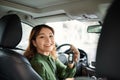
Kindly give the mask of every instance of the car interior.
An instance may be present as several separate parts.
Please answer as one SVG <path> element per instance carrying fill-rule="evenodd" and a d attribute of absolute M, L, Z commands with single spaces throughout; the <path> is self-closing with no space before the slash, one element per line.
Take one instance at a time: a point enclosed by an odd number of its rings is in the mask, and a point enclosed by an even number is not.
<path fill-rule="evenodd" d="M 55 0 L 54 5 L 52 3 L 48 5 L 47 3 L 38 7 L 39 8 L 35 8 L 35 5 L 32 5 L 32 7 L 27 6 L 17 3 L 17 0 L 1 0 L 0 3 L 0 12 L 1 10 L 0 17 L 0 62 L 0 79 L 3 80 L 43 80 L 32 67 L 28 60 L 22 54 L 25 50 L 26 49 L 19 48 L 18 45 L 21 41 L 23 36 L 23 29 L 21 22 L 23 22 L 32 26 L 43 23 L 50 22 L 58 21 L 67 20 L 65 19 L 70 20 L 72 15 L 72 19 L 75 18 L 73 19 L 84 18 L 80 21 L 83 21 L 87 19 L 89 21 L 90 16 L 88 15 L 83 14 L 84 12 L 85 7 L 83 7 L 82 3 L 82 2 L 80 4 L 76 4 L 77 3 L 78 1 L 83 1 L 83 3 L 89 3 L 90 6 L 91 4 L 91 8 L 97 6 L 99 2 L 100 3 L 104 3 L 109 2 L 109 8 L 107 3 L 107 8 L 106 13 L 105 14 L 103 9 L 103 15 L 101 16 L 102 12 L 99 16 L 99 18 L 92 17 L 90 20 L 94 21 L 95 20 L 100 24 L 91 25 L 87 27 L 87 32 L 91 34 L 97 34 L 101 35 L 99 36 L 97 45 L 96 50 L 96 55 L 95 60 L 90 63 L 89 62 L 89 56 L 87 51 L 80 48 L 78 48 L 79 52 L 80 52 L 80 56 L 79 60 L 77 64 L 77 69 L 76 73 L 74 77 L 75 80 L 120 80 L 120 76 L 119 67 L 120 67 L 119 60 L 119 50 L 120 38 L 116 35 L 119 35 L 119 28 L 120 24 L 119 22 L 120 16 L 120 12 L 118 11 L 120 7 L 120 3 L 119 0 L 100 0 L 96 0 L 94 5 L 93 6 L 91 1 L 95 0 L 87 0 L 84 2 L 83 0 L 69 0 L 71 1 L 66 0 L 62 2 L 57 3 L 58 0 Z M 66 65 L 68 61 L 66 56 L 70 50 L 70 43 L 64 43 L 60 45 L 56 44 L 57 48 L 57 53 L 59 54 L 58 58 Z M 71 3 L 75 4 L 77 5 L 73 7 L 76 7 L 78 10 L 77 6 L 80 5 L 81 11 L 76 12 L 75 14 L 75 8 L 73 9 L 68 8 L 68 5 L 71 6 L 73 5 Z M 61 4 L 63 6 L 64 10 L 60 10 L 61 8 L 60 9 Z M 61 49 L 65 47 L 69 47 L 68 48 L 62 51 Z M 86 10 L 89 13 L 89 9 Z M 25 1 L 21 1 L 21 3 L 24 2 Z M 16 4 L 18 6 L 15 8 Z M 93 10 L 94 13 L 95 7 Z M 31 5 L 30 3 L 29 1 L 29 5 Z M 92 8 L 91 10 L 90 8 L 91 12 L 92 12 Z M 35 4 L 34 1 L 33 4 Z M 41 8 L 41 10 L 38 9 Z M 7 13 L 4 12 L 7 11 Z"/>
<path fill-rule="evenodd" d="M 0 79 L 3 80 L 42 80 L 42 79 L 34 70 L 31 66 L 31 64 L 29 62 L 24 56 L 17 52 L 17 50 L 21 50 L 17 48 L 16 47 L 20 41 L 22 36 L 22 30 L 20 18 L 15 14 L 10 14 L 12 15 L 7 15 L 2 17 L 0 20 L 0 62 L 1 60 L 0 65 L 1 65 L 0 68 Z"/>
<path fill-rule="evenodd" d="M 120 75 L 119 68 L 120 67 L 119 60 L 120 59 L 119 56 L 120 55 L 119 52 L 120 54 L 119 47 L 120 43 L 119 40 L 120 42 L 120 37 L 116 36 L 118 35 L 120 31 L 119 32 L 120 21 L 119 23 L 120 14 L 119 16 L 120 12 L 118 12 L 119 7 L 120 9 L 120 4 L 119 0 L 114 0 L 113 4 L 112 4 L 108 10 L 108 11 L 104 20 L 103 26 L 101 31 L 101 35 L 99 40 L 97 52 L 96 59 L 96 72 L 97 76 L 102 77 L 108 78 L 106 79 L 109 80 L 120 80 L 119 73 Z"/>

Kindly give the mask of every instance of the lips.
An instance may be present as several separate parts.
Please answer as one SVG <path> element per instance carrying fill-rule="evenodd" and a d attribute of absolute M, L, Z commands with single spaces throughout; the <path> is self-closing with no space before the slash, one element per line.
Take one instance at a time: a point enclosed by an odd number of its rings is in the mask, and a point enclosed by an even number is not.
<path fill-rule="evenodd" d="M 53 45 L 54 44 L 45 44 L 46 47 L 49 47 Z"/>

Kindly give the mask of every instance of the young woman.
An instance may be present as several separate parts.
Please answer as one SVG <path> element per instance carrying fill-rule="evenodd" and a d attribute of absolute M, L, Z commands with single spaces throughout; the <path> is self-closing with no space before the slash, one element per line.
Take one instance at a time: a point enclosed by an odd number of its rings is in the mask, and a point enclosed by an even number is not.
<path fill-rule="evenodd" d="M 54 37 L 54 32 L 53 28 L 47 25 L 41 24 L 43 25 L 38 25 L 33 28 L 30 35 L 29 40 L 29 44 L 27 49 L 24 54 L 28 59 L 30 62 L 32 66 L 35 70 L 43 79 L 44 80 L 55 80 L 69 78 L 73 77 L 76 71 L 75 62 L 77 62 L 79 56 L 79 52 L 75 47 L 71 45 L 71 50 L 75 51 L 74 52 L 74 62 L 70 64 L 67 65 L 67 66 L 62 63 L 58 58 L 56 52 L 55 42 Z"/>

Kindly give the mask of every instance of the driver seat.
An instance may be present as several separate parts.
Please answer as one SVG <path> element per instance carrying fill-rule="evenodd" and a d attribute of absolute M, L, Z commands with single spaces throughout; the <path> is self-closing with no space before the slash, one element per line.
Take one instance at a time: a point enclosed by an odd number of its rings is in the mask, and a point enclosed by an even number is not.
<path fill-rule="evenodd" d="M 31 66 L 31 65 L 27 59 L 20 53 L 16 50 L 20 50 L 16 48 L 16 47 L 21 40 L 22 34 L 22 28 L 20 18 L 15 14 L 9 14 L 11 15 L 6 15 L 1 18 L 0 21 L 0 80 L 42 80 L 42 79 L 34 70 Z"/>

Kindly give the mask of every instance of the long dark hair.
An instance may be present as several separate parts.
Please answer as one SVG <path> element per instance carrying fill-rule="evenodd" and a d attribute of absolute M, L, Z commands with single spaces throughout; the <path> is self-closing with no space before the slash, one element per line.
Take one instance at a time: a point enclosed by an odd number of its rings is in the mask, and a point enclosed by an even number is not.
<path fill-rule="evenodd" d="M 54 29 L 51 27 L 47 25 L 43 24 L 39 25 L 38 25 L 34 27 L 33 28 L 30 34 L 29 39 L 29 44 L 24 54 L 24 57 L 25 55 L 28 59 L 28 60 L 34 56 L 37 52 L 36 48 L 33 44 L 32 41 L 35 40 L 37 39 L 35 38 L 39 35 L 39 31 L 40 32 L 42 28 L 47 28 L 51 30 L 54 35 Z"/>

